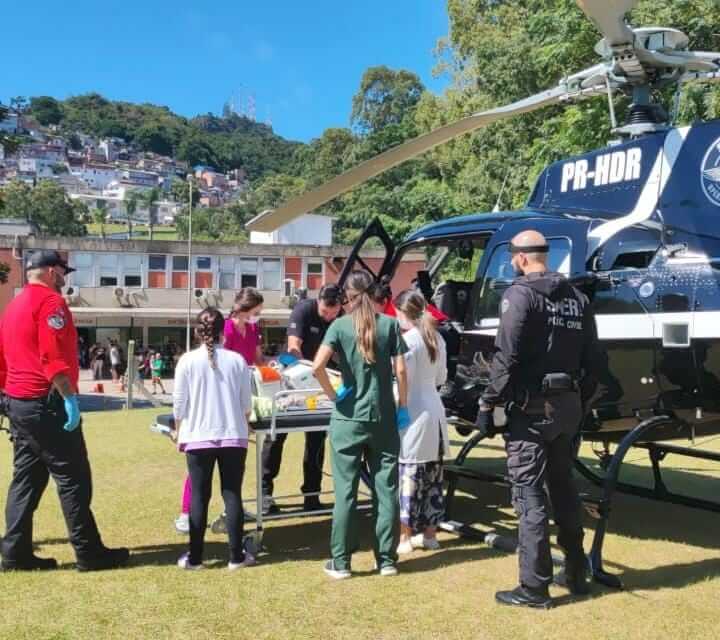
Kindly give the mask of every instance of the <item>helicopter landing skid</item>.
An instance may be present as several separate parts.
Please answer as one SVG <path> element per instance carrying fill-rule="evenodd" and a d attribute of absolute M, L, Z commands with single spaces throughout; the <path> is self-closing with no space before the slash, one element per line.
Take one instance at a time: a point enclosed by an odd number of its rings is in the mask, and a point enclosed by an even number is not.
<path fill-rule="evenodd" d="M 609 587 L 621 589 L 623 585 L 617 576 L 608 573 L 603 569 L 602 549 L 609 519 L 612 497 L 616 491 L 703 508 L 709 508 L 700 504 L 714 505 L 714 510 L 720 510 L 720 504 L 709 503 L 684 496 L 678 496 L 667 491 L 660 475 L 659 463 L 668 451 L 662 454 L 663 446 L 655 444 L 636 444 L 648 435 L 649 431 L 676 421 L 670 417 L 663 415 L 644 420 L 623 437 L 613 455 L 609 457 L 604 477 L 596 474 L 577 458 L 575 462 L 577 470 L 586 478 L 603 489 L 602 497 L 595 506 L 598 522 L 588 560 L 594 580 Z M 619 472 L 627 452 L 634 446 L 649 449 L 656 483 L 654 490 L 618 482 Z M 679 454 L 680 447 L 669 447 Z M 693 452 L 694 457 L 703 457 L 697 452 Z"/>

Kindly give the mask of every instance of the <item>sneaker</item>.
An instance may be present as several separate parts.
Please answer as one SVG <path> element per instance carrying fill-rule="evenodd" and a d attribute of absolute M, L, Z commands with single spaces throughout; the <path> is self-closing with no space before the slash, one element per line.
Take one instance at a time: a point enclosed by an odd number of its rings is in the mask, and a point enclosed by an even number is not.
<path fill-rule="evenodd" d="M 436 550 L 440 548 L 440 542 L 435 538 L 428 538 L 424 536 L 421 532 L 420 534 L 414 535 L 410 540 L 412 547 L 417 549 Z"/>
<path fill-rule="evenodd" d="M 522 606 L 530 608 L 549 609 L 553 606 L 552 601 L 546 588 L 542 590 L 531 589 L 521 585 L 510 591 L 500 591 L 495 594 L 496 601 L 500 604 L 515 606 Z"/>
<path fill-rule="evenodd" d="M 390 577 L 398 575 L 398 570 L 395 564 L 388 564 L 381 567 L 379 571 L 379 575 L 385 577 Z"/>
<path fill-rule="evenodd" d="M 113 569 L 121 567 L 127 564 L 130 556 L 128 548 L 114 548 L 114 549 L 103 547 L 99 553 L 88 558 L 78 559 L 76 565 L 77 570 L 81 572 Z"/>
<path fill-rule="evenodd" d="M 249 551 L 245 551 L 244 557 L 243 561 L 238 563 L 228 562 L 227 567 L 229 571 L 234 571 L 243 568 L 251 567 L 257 565 L 257 560 L 255 556 L 251 553 Z"/>
<path fill-rule="evenodd" d="M 54 558 L 42 558 L 32 555 L 29 559 L 15 561 L 3 558 L 0 567 L 4 571 L 22 571 L 45 570 L 53 570 L 57 568 L 58 564 Z"/>
<path fill-rule="evenodd" d="M 185 553 L 178 559 L 177 564 L 178 567 L 184 570 L 200 570 L 204 568 L 202 563 L 196 565 L 190 564 L 190 557 L 189 553 Z"/>
<path fill-rule="evenodd" d="M 397 548 L 398 555 L 403 555 L 410 554 L 414 550 L 414 546 L 410 539 L 405 539 L 400 542 Z"/>
<path fill-rule="evenodd" d="M 262 515 L 270 515 L 274 514 L 279 513 L 279 509 L 277 505 L 272 496 L 263 496 L 263 508 Z"/>
<path fill-rule="evenodd" d="M 347 579 L 351 577 L 351 573 L 350 569 L 338 569 L 335 567 L 335 563 L 333 559 L 326 561 L 323 568 L 326 574 L 332 578 L 338 580 Z"/>
<path fill-rule="evenodd" d="M 185 513 L 181 513 L 175 520 L 174 524 L 176 531 L 182 534 L 188 534 L 190 530 L 189 519 L 189 514 Z"/>

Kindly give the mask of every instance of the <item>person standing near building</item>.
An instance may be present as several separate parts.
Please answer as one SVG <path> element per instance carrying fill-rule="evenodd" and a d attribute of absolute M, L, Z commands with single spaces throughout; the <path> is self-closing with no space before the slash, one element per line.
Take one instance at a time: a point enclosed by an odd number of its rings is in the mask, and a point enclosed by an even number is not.
<path fill-rule="evenodd" d="M 495 343 L 496 350 L 489 369 L 489 383 L 482 395 L 477 418 L 477 427 L 489 433 L 494 429 L 493 407 L 505 403 L 508 420 L 506 439 L 507 467 L 512 489 L 512 500 L 519 518 L 518 549 L 520 584 L 513 590 L 496 592 L 496 599 L 500 604 L 544 608 L 552 606 L 548 587 L 554 578 L 549 536 L 548 508 L 545 488 L 547 484 L 555 522 L 559 527 L 558 542 L 565 552 L 565 584 L 573 594 L 588 594 L 587 563 L 583 549 L 582 507 L 572 472 L 574 453 L 573 442 L 583 417 L 583 407 L 595 389 L 595 377 L 601 370 L 603 357 L 597 336 L 595 321 L 588 299 L 559 274 L 547 270 L 548 245 L 543 235 L 530 229 L 514 237 L 509 246 L 512 266 L 519 275 L 503 295 L 500 306 L 500 323 Z"/>
<path fill-rule="evenodd" d="M 314 360 L 313 371 L 324 392 L 335 404 L 330 424 L 329 439 L 331 445 L 335 500 L 331 538 L 331 558 L 324 566 L 325 573 L 335 579 L 351 578 L 351 555 L 358 547 L 356 514 L 357 494 L 363 455 L 367 461 L 373 487 L 373 512 L 375 520 L 375 563 L 382 576 L 396 576 L 398 532 L 398 457 L 400 442 L 398 430 L 408 428 L 410 421 L 407 405 L 407 384 L 405 362 L 402 356 L 407 350 L 397 320 L 376 312 L 371 297 L 374 285 L 372 277 L 366 271 L 354 271 L 349 275 L 344 288 L 349 314 L 333 322 L 326 334 Z M 343 383 L 337 392 L 332 387 L 326 369 L 328 363 L 334 355 L 338 357 Z M 393 364 L 397 378 L 399 402 L 397 407 L 393 394 Z"/>
<path fill-rule="evenodd" d="M 163 394 L 167 393 L 162 382 L 162 376 L 164 369 L 164 360 L 161 353 L 159 351 L 155 351 L 152 355 L 150 360 L 151 372 L 152 394 L 156 395 L 156 387 L 159 386 Z"/>
<path fill-rule="evenodd" d="M 288 328 L 288 352 L 299 359 L 313 360 L 331 323 L 337 318 L 341 310 L 341 290 L 337 284 L 328 284 L 321 288 L 316 299 L 302 300 L 295 305 L 290 316 Z M 325 508 L 320 499 L 326 432 L 320 431 L 305 433 L 305 448 L 303 462 L 303 484 L 300 489 L 303 494 L 308 494 L 304 499 L 304 510 L 320 510 Z M 265 514 L 279 511 L 272 498 L 274 483 L 280 469 L 283 449 L 287 434 L 278 434 L 274 441 L 269 438 L 265 439 L 262 451 L 264 508 Z"/>
<path fill-rule="evenodd" d="M 91 472 L 81 425 L 81 417 L 78 402 L 78 379 L 77 334 L 70 311 L 60 292 L 65 283 L 65 276 L 72 271 L 56 251 L 37 251 L 26 264 L 27 284 L 19 295 L 10 302 L 0 320 L 0 387 L 8 398 L 8 410 L 13 440 L 14 470 L 6 505 L 6 530 L 1 546 L 2 568 L 19 570 L 52 569 L 58 565 L 53 558 L 40 558 L 34 555 L 32 538 L 33 516 L 51 475 L 55 480 L 71 543 L 76 553 L 78 570 L 84 571 L 114 568 L 126 564 L 130 555 L 126 548 L 110 549 L 103 544 L 90 507 L 92 490 Z"/>
<path fill-rule="evenodd" d="M 121 367 L 121 357 L 120 350 L 116 341 L 111 339 L 109 350 L 110 364 L 112 381 L 116 383 L 120 381 Z"/>
<path fill-rule="evenodd" d="M 243 531 L 244 515 L 241 493 L 249 435 L 248 419 L 252 406 L 250 372 L 244 358 L 220 345 L 224 324 L 222 312 L 209 306 L 198 314 L 196 334 L 201 346 L 181 356 L 176 369 L 173 396 L 174 414 L 177 425 L 176 434 L 179 450 L 185 453 L 191 484 L 189 523 L 190 542 L 189 551 L 178 560 L 178 566 L 183 569 L 202 569 L 203 550 L 214 467 L 218 464 L 230 548 L 228 568 L 234 570 L 255 564 L 255 558 L 243 547 Z"/>
<path fill-rule="evenodd" d="M 408 429 L 401 432 L 401 443 L 399 459 L 400 533 L 399 554 L 411 553 L 414 548 L 439 549 L 436 531 L 445 514 L 443 495 L 443 456 L 449 455 L 449 439 L 445 411 L 438 389 L 447 379 L 446 352 L 444 340 L 436 330 L 436 322 L 427 310 L 426 300 L 418 290 L 406 290 L 397 297 L 394 304 L 397 316 L 408 351 L 405 355 L 408 385 L 408 407 L 411 423 Z"/>

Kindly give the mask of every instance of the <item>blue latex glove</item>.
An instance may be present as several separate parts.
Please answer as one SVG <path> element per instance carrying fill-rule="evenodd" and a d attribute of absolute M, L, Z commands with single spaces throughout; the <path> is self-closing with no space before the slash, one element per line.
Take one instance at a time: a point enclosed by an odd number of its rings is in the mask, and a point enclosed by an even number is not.
<path fill-rule="evenodd" d="M 290 353 L 283 353 L 278 356 L 277 360 L 282 366 L 286 367 L 290 366 L 298 362 L 298 358 Z"/>
<path fill-rule="evenodd" d="M 64 398 L 64 407 L 68 418 L 63 427 L 65 431 L 72 432 L 79 426 L 81 417 L 78 403 L 77 394 Z"/>
<path fill-rule="evenodd" d="M 335 402 L 339 402 L 345 399 L 352 391 L 354 387 L 346 387 L 342 382 L 336 391 L 336 397 Z"/>
<path fill-rule="evenodd" d="M 410 426 L 411 422 L 410 415 L 407 407 L 398 407 L 396 414 L 396 421 L 398 430 L 402 431 L 406 429 Z"/>

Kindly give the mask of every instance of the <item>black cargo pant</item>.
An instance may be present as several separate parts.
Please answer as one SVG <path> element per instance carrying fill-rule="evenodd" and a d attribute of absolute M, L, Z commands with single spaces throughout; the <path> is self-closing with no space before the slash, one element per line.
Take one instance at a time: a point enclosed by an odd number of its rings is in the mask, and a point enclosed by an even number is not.
<path fill-rule="evenodd" d="M 303 462 L 303 484 L 300 489 L 302 493 L 318 493 L 321 489 L 322 474 L 324 459 L 326 431 L 305 432 L 305 448 Z M 273 442 L 269 436 L 264 441 L 262 456 L 263 471 L 262 484 L 264 495 L 273 495 L 274 481 L 279 473 L 282 457 L 282 453 L 287 433 L 278 434 Z"/>
<path fill-rule="evenodd" d="M 51 475 L 55 480 L 71 543 L 79 560 L 91 559 L 102 550 L 102 543 L 90 506 L 92 494 L 91 472 L 81 425 L 73 432 L 64 431 L 63 426 L 67 419 L 62 399 L 58 394 L 53 393 L 47 398 L 24 400 L 9 398 L 8 404 L 14 453 L 14 468 L 6 505 L 6 532 L 2 542 L 2 558 L 10 562 L 22 562 L 32 556 L 33 516 Z"/>
<path fill-rule="evenodd" d="M 545 589 L 552 582 L 553 570 L 550 546 L 547 495 L 549 494 L 555 521 L 559 529 L 558 542 L 565 552 L 567 563 L 584 563 L 582 516 L 582 506 L 572 472 L 574 453 L 573 441 L 579 425 L 581 414 L 579 395 L 575 393 L 568 393 L 548 400 L 549 406 L 545 414 L 528 414 L 517 408 L 511 411 L 506 438 L 507 466 L 512 488 L 512 501 L 519 519 L 518 544 L 520 583 L 528 588 Z"/>

